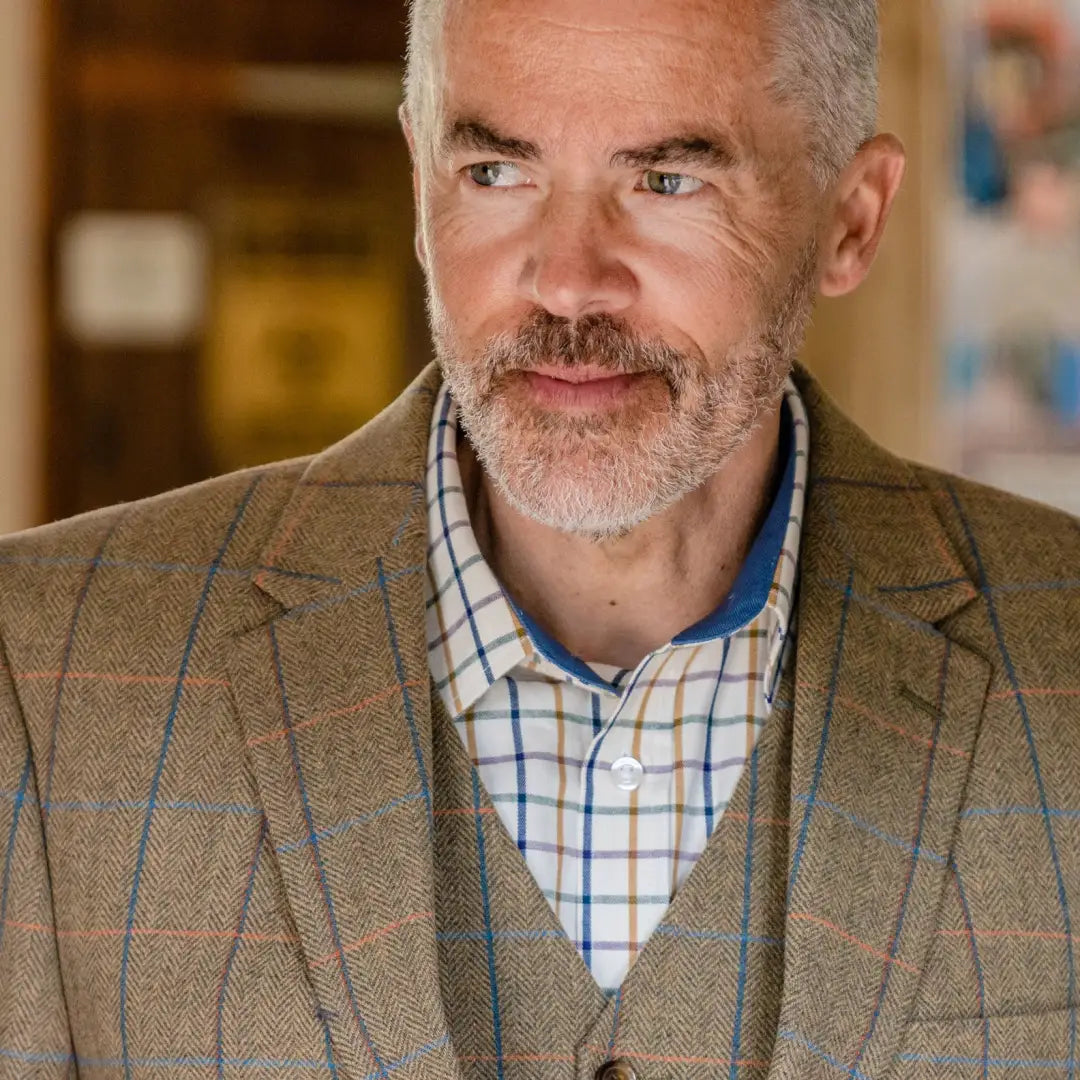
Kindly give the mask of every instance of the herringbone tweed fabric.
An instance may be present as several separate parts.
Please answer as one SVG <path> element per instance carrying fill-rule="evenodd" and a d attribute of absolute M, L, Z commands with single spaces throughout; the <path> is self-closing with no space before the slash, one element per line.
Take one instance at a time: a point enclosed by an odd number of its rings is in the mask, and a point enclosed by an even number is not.
<path fill-rule="evenodd" d="M 797 379 L 811 418 L 811 467 L 798 604 L 799 634 L 788 718 L 761 735 L 760 776 L 748 768 L 703 874 L 691 878 L 625 983 L 618 1015 L 592 993 L 531 887 L 474 780 L 436 755 L 423 619 L 425 441 L 437 376 L 430 370 L 385 415 L 316 459 L 268 467 L 20 535 L 0 543 L 0 1077 L 262 1077 L 588 1077 L 609 1052 L 631 1060 L 640 1077 L 765 1076 L 775 1080 L 837 1077 L 1074 1077 L 1077 1056 L 1075 915 L 1080 903 L 1080 524 L 1059 513 L 893 459 L 838 414 L 804 372 Z"/>

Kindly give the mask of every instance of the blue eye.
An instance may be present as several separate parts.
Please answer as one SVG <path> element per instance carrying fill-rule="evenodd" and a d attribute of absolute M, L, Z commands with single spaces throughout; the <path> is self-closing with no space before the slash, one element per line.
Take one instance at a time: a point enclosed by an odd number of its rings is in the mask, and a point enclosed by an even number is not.
<path fill-rule="evenodd" d="M 704 181 L 687 175 L 650 170 L 645 174 L 644 181 L 646 188 L 654 194 L 668 196 L 688 195 L 700 190 L 704 185 Z"/>
<path fill-rule="evenodd" d="M 492 188 L 498 187 L 502 188 L 515 187 L 527 181 L 519 166 L 505 162 L 480 162 L 469 167 L 468 172 L 471 179 L 476 186 Z"/>

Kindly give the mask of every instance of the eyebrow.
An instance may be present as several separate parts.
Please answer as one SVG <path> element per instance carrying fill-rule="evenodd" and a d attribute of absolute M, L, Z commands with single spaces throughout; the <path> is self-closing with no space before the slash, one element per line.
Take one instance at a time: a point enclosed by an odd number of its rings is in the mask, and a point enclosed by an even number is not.
<path fill-rule="evenodd" d="M 445 156 L 465 151 L 491 153 L 496 156 L 533 161 L 539 160 L 542 156 L 539 147 L 534 143 L 501 134 L 485 122 L 471 119 L 454 122 L 443 137 L 441 147 Z"/>
<path fill-rule="evenodd" d="M 687 135 L 673 137 L 643 147 L 617 151 L 611 158 L 611 166 L 646 170 L 661 165 L 697 166 L 715 170 L 732 170 L 739 162 L 740 158 L 733 145 L 728 139 L 717 135 Z"/>
<path fill-rule="evenodd" d="M 741 158 L 730 139 L 718 134 L 686 134 L 672 137 L 644 146 L 619 150 L 611 156 L 610 165 L 614 168 L 650 169 L 660 165 L 697 166 L 720 171 L 731 170 L 739 164 Z M 442 140 L 441 148 L 445 156 L 467 151 L 520 160 L 537 161 L 543 157 L 540 147 L 533 142 L 503 134 L 486 122 L 476 119 L 460 119 L 451 124 Z"/>

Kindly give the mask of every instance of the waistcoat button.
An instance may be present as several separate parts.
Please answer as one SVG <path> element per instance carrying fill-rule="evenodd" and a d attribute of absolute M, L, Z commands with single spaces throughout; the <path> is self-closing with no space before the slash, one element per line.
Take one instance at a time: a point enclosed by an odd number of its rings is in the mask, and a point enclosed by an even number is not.
<path fill-rule="evenodd" d="M 595 1074 L 595 1080 L 636 1080 L 636 1075 L 629 1062 L 623 1059 L 617 1059 L 606 1062 L 598 1068 Z"/>

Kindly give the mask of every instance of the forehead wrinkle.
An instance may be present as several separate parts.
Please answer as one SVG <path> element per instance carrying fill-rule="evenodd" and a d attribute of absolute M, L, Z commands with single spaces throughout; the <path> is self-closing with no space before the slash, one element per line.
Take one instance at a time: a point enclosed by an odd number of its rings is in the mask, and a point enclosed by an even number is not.
<path fill-rule="evenodd" d="M 583 34 L 599 36 L 634 34 L 647 37 L 651 40 L 666 39 L 685 45 L 689 41 L 697 41 L 697 39 L 688 35 L 653 27 L 630 28 L 614 26 L 588 26 L 576 23 L 565 23 L 546 16 L 533 15 L 532 19 L 539 24 L 548 26 L 561 31 L 568 31 L 575 34 Z"/>
<path fill-rule="evenodd" d="M 523 17 L 556 30 L 594 35 L 619 34 L 640 34 L 652 40 L 665 39 L 684 45 L 688 42 L 699 44 L 705 36 L 708 29 L 723 26 L 728 33 L 733 32 L 760 45 L 766 13 L 775 0 L 681 0 L 668 0 L 665 4 L 638 5 L 637 17 L 631 19 L 636 25 L 626 26 L 627 8 L 634 9 L 633 0 L 621 0 L 608 6 L 616 9 L 616 23 L 604 25 L 603 14 L 596 11 L 604 3 L 594 0 L 588 5 L 577 4 L 576 9 L 587 8 L 580 18 L 560 18 L 553 14 L 528 11 Z M 671 17 L 694 29 L 682 32 L 670 28 Z M 746 41 L 738 43 L 738 51 L 745 55 L 748 46 Z M 595 21 L 590 25 L 586 20 L 591 16 Z"/>
<path fill-rule="evenodd" d="M 768 7 L 772 0 L 749 0 L 745 3 L 715 0 L 707 0 L 689 5 L 691 18 L 687 18 L 687 12 L 673 12 L 666 5 L 653 5 L 660 8 L 658 13 L 639 12 L 628 21 L 623 3 L 608 23 L 585 21 L 590 16 L 599 20 L 594 4 L 580 5 L 591 9 L 579 19 L 569 19 L 529 9 L 531 5 L 517 4 L 518 11 L 511 12 L 512 0 L 446 0 L 447 6 L 443 29 L 444 36 L 467 29 L 469 38 L 491 25 L 485 6 L 491 3 L 501 24 L 501 34 L 509 33 L 509 39 L 532 41 L 546 32 L 564 39 L 587 38 L 643 39 L 650 44 L 660 44 L 663 54 L 682 54 L 682 63 L 688 62 L 690 55 L 698 57 L 703 65 L 711 65 L 717 58 L 704 55 L 720 42 L 732 58 L 754 67 L 759 63 L 762 41 L 763 7 Z M 681 21 L 685 28 L 681 30 L 670 27 L 673 20 Z"/>

